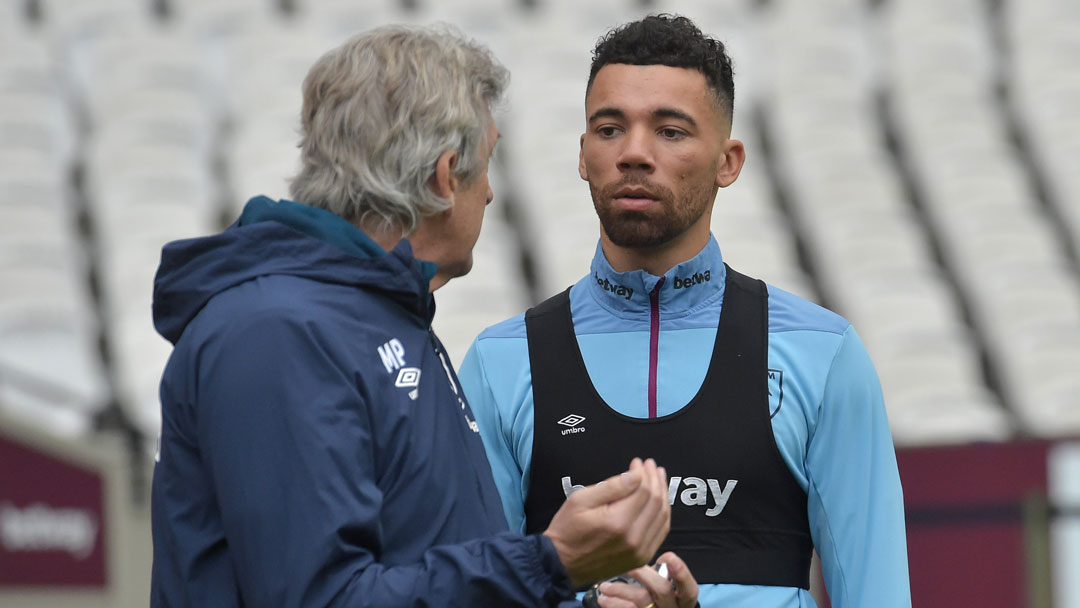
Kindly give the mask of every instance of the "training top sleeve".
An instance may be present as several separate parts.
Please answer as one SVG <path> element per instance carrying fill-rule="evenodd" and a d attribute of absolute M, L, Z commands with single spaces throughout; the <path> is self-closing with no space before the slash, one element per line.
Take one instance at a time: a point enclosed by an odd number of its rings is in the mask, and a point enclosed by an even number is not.
<path fill-rule="evenodd" d="M 469 349 L 459 371 L 459 379 L 479 427 L 481 436 L 510 529 L 524 532 L 525 527 L 524 506 L 528 484 L 527 473 L 531 457 L 532 417 L 531 384 L 527 359 L 519 365 L 517 353 L 521 346 L 516 339 L 497 339 L 482 341 L 478 338 Z M 490 358 L 485 356 L 489 348 L 502 349 L 495 354 L 495 375 L 489 376 Z M 495 395 L 512 396 L 515 403 L 500 403 Z M 497 388 L 494 382 L 502 383 Z"/>
<path fill-rule="evenodd" d="M 866 350 L 853 328 L 848 327 L 832 360 L 822 399 L 812 426 L 806 457 L 809 515 L 816 548 L 821 558 L 827 590 L 834 608 L 855 608 L 865 606 L 906 608 L 911 606 L 908 572 L 903 498 L 894 449 L 878 377 Z"/>
<path fill-rule="evenodd" d="M 349 370 L 342 369 L 316 330 L 304 322 L 280 317 L 248 318 L 228 329 L 226 337 L 203 349 L 199 371 L 199 435 L 206 468 L 212 479 L 242 595 L 250 606 L 310 605 L 390 608 L 422 604 L 471 606 L 490 605 L 550 605 L 573 596 L 553 546 L 545 536 L 507 532 L 463 543 L 429 548 L 416 563 L 386 566 L 373 549 L 380 532 L 380 512 L 384 499 L 376 482 L 370 407 Z"/>

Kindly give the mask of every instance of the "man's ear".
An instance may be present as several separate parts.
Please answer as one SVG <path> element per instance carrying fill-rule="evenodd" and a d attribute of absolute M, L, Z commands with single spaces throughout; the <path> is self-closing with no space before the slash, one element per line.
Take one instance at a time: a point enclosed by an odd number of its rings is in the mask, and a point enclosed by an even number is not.
<path fill-rule="evenodd" d="M 720 187 L 726 187 L 733 183 L 739 175 L 744 164 L 745 160 L 745 148 L 741 141 L 734 139 L 728 139 L 722 143 L 722 151 L 717 168 L 715 184 Z"/>
<path fill-rule="evenodd" d="M 582 180 L 589 181 L 584 159 L 584 151 L 585 135 L 581 134 L 579 141 L 579 174 Z"/>
<path fill-rule="evenodd" d="M 459 154 L 457 150 L 447 150 L 442 153 L 437 160 L 434 173 L 430 181 L 430 187 L 435 194 L 443 198 L 453 201 L 453 196 L 459 185 L 459 181 L 454 172 L 459 159 Z"/>

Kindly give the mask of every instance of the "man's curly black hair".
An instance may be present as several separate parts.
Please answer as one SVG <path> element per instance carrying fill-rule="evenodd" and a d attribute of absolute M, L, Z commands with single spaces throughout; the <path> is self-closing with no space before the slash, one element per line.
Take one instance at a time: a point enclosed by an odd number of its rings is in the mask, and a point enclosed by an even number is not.
<path fill-rule="evenodd" d="M 657 14 L 617 27 L 601 38 L 594 49 L 587 90 L 591 88 L 592 84 L 601 68 L 609 64 L 656 65 L 694 69 L 703 74 L 710 89 L 729 120 L 733 115 L 734 87 L 731 61 L 722 42 L 704 35 L 689 18 L 668 14 Z"/>

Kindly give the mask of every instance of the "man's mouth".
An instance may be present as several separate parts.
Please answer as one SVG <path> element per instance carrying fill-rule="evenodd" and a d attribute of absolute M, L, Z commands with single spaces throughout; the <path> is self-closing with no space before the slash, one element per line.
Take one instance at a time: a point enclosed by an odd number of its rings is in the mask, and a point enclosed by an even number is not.
<path fill-rule="evenodd" d="M 642 210 L 647 208 L 658 202 L 659 198 L 646 188 L 638 187 L 625 187 L 617 190 L 613 197 L 613 201 L 618 207 L 629 210 Z"/>

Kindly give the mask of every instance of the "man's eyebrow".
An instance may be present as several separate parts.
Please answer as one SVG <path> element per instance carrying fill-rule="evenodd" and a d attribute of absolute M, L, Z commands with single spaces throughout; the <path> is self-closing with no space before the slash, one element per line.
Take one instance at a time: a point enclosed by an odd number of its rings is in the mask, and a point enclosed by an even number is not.
<path fill-rule="evenodd" d="M 589 116 L 588 121 L 590 123 L 599 118 L 610 118 L 625 119 L 625 113 L 620 109 L 612 107 L 603 107 L 596 110 L 593 114 Z"/>
<path fill-rule="evenodd" d="M 678 109 L 667 107 L 662 107 L 652 112 L 653 118 L 672 118 L 684 121 L 694 127 L 697 127 L 697 122 L 692 116 Z M 593 114 L 589 116 L 588 122 L 592 122 L 597 119 L 606 117 L 620 119 L 625 119 L 626 115 L 622 110 L 612 107 L 603 107 L 596 110 Z"/>
<path fill-rule="evenodd" d="M 662 107 L 653 112 L 653 117 L 672 118 L 684 121 L 694 127 L 698 127 L 696 121 L 688 114 L 680 110 L 672 108 Z"/>

